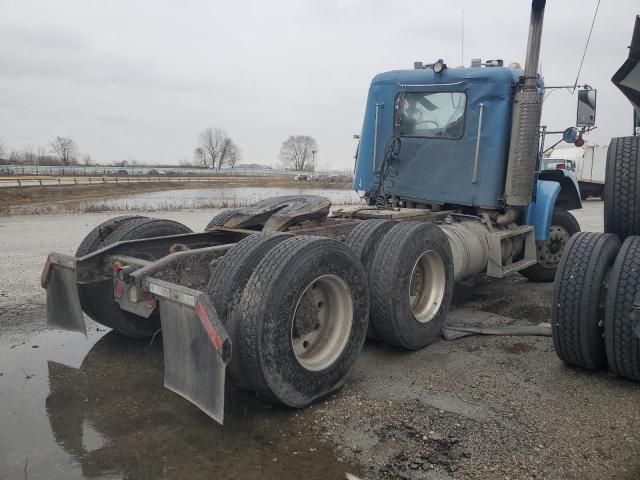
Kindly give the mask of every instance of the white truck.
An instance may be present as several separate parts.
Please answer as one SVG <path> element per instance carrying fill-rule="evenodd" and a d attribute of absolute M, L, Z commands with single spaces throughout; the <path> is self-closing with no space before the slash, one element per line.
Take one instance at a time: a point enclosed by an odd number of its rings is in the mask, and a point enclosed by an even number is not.
<path fill-rule="evenodd" d="M 604 188 L 607 153 L 608 146 L 591 145 L 585 146 L 581 147 L 560 147 L 550 150 L 545 156 L 542 167 L 544 170 L 555 169 L 567 169 L 573 171 L 578 182 L 582 199 L 584 200 L 590 197 L 602 197 Z"/>

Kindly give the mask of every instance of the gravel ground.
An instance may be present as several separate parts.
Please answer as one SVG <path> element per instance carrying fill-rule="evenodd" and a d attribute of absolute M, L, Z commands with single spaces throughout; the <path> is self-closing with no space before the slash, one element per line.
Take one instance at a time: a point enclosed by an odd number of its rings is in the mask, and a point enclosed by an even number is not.
<path fill-rule="evenodd" d="M 583 479 L 640 478 L 640 386 L 603 372 L 587 372 L 564 365 L 555 355 L 550 337 L 472 337 L 449 342 L 443 340 L 417 352 L 401 351 L 381 344 L 367 343 L 344 388 L 331 397 L 303 411 L 273 408 L 238 392 L 234 398 L 235 418 L 229 424 L 219 428 L 180 398 L 161 388 L 161 352 L 146 345 L 124 350 L 122 338 L 90 324 L 88 342 L 74 334 L 58 334 L 54 337 L 44 330 L 45 296 L 38 283 L 43 261 L 49 250 L 72 254 L 81 238 L 96 224 L 114 214 L 0 217 L 1 268 L 0 273 L 0 406 L 0 461 L 0 478 L 49 478 L 54 471 L 61 478 L 94 478 L 102 475 L 117 478 L 206 478 L 219 466 L 217 478 L 341 478 L 346 471 L 368 479 L 567 478 Z M 456 286 L 450 323 L 531 325 L 550 319 L 551 284 L 533 284 L 516 274 L 502 281 L 477 277 Z M 85 393 L 85 402 L 57 401 L 54 377 L 50 360 L 72 365 L 93 378 L 105 369 L 126 372 L 120 376 L 106 375 Z M 602 230 L 602 202 L 587 201 L 583 210 L 575 212 L 584 230 Z M 213 214 L 212 209 L 153 214 L 183 222 L 193 229 L 201 229 Z M 122 402 L 133 402 L 138 410 L 125 410 Z M 135 382 L 142 375 L 151 386 Z M 114 396 L 108 405 L 97 400 Z M 73 423 L 81 410 L 80 427 Z M 101 438 L 98 446 L 84 445 Z M 52 406 L 60 405 L 57 417 Z"/>

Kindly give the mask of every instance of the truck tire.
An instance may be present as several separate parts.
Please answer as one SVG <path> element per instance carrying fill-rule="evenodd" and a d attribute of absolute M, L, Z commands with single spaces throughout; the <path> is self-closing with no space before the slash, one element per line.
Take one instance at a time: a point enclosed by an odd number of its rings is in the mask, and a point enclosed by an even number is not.
<path fill-rule="evenodd" d="M 247 376 L 245 380 L 251 389 L 266 397 L 292 407 L 301 408 L 339 388 L 361 349 L 365 340 L 369 305 L 369 293 L 364 270 L 349 248 L 334 239 L 298 235 L 281 242 L 265 255 L 252 274 L 242 296 L 240 306 L 241 318 L 236 352 L 240 358 Z"/>
<path fill-rule="evenodd" d="M 631 236 L 624 241 L 612 268 L 606 302 L 605 319 L 605 343 L 608 362 L 610 370 L 616 375 L 627 379 L 640 381 L 640 339 L 634 333 L 634 325 L 637 312 L 634 308 L 634 302 L 640 293 L 640 236 Z"/>
<path fill-rule="evenodd" d="M 640 137 L 621 137 L 612 139 L 608 149 L 605 175 L 604 196 L 604 232 L 615 234 L 623 241 L 629 236 L 640 234 Z"/>
<path fill-rule="evenodd" d="M 580 225 L 573 215 L 564 209 L 556 208 L 553 212 L 550 230 L 550 236 L 549 240 L 536 242 L 538 258 L 538 263 L 520 271 L 521 274 L 530 280 L 536 282 L 551 282 L 555 280 L 557 270 L 563 251 L 571 236 L 580 231 Z"/>
<path fill-rule="evenodd" d="M 205 232 L 217 226 L 222 226 L 234 216 L 240 209 L 238 208 L 231 208 L 222 211 L 213 217 L 209 222 L 205 228 Z"/>
<path fill-rule="evenodd" d="M 620 242 L 615 235 L 591 232 L 582 232 L 572 236 L 565 248 L 559 265 L 553 290 L 552 311 L 551 323 L 554 348 L 559 358 L 567 363 L 589 369 L 595 370 L 606 367 L 606 355 L 604 341 L 604 310 L 606 295 L 607 276 L 620 248 Z"/>
<path fill-rule="evenodd" d="M 238 327 L 240 320 L 239 304 L 244 289 L 257 265 L 268 252 L 281 242 L 292 236 L 282 233 L 265 234 L 257 233 L 242 240 L 230 249 L 216 264 L 208 284 L 206 292 L 209 294 L 219 316 L 232 341 L 236 343 L 238 336 Z M 229 365 L 229 372 L 238 386 L 246 386 L 244 379 L 246 376 L 243 371 L 239 355 L 232 355 Z"/>
<path fill-rule="evenodd" d="M 147 319 L 121 309 L 113 297 L 113 289 L 111 279 L 101 282 L 95 283 L 91 298 L 92 308 L 96 315 L 95 320 L 103 325 L 107 325 L 128 337 L 137 338 L 148 338 L 161 329 L 159 314 L 156 310 Z M 192 233 L 189 228 L 177 222 L 169 220 L 146 218 L 138 218 L 123 224 L 104 240 L 103 246 L 107 246 L 120 241 L 149 238 L 187 233 Z M 149 260 L 156 259 L 143 252 L 132 251 L 128 255 Z"/>
<path fill-rule="evenodd" d="M 352 250 L 363 266 L 368 279 L 369 278 L 374 257 L 377 249 L 382 239 L 386 234 L 397 222 L 391 220 L 373 219 L 359 223 L 349 234 L 344 242 Z M 374 340 L 380 340 L 380 336 L 376 333 L 371 321 L 369 321 L 367 332 L 367 338 Z"/>
<path fill-rule="evenodd" d="M 123 215 L 112 218 L 101 223 L 92 229 L 83 240 L 76 251 L 75 256 L 79 258 L 87 255 L 101 248 L 105 239 L 118 228 L 129 221 L 139 218 L 146 218 L 146 217 L 135 215 Z M 95 284 L 78 284 L 78 291 L 81 307 L 85 314 L 96 321 L 96 314 L 92 307 L 92 297 Z M 106 326 L 111 328 L 111 324 Z"/>
<path fill-rule="evenodd" d="M 408 221 L 397 223 L 385 236 L 378 247 L 371 270 L 370 285 L 372 302 L 371 307 L 371 317 L 375 330 L 383 340 L 393 345 L 412 350 L 419 349 L 431 343 L 440 335 L 447 317 L 453 291 L 454 273 L 452 253 L 446 234 L 436 225 Z"/>

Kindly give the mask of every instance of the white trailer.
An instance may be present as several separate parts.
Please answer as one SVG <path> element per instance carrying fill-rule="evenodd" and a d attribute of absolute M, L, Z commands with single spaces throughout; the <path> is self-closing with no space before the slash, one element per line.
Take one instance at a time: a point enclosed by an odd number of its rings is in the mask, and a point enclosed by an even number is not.
<path fill-rule="evenodd" d="M 579 184 L 581 196 L 583 200 L 590 197 L 602 197 L 604 188 L 607 152 L 608 146 L 589 145 L 591 146 L 575 147 L 555 148 L 548 153 L 543 161 L 543 169 L 550 169 L 567 168 L 573 171 Z"/>

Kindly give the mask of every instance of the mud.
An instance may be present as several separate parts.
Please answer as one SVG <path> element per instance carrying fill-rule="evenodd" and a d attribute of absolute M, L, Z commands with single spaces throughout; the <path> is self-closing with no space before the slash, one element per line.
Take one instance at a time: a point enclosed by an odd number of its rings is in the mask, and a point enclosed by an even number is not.
<path fill-rule="evenodd" d="M 408 352 L 368 342 L 341 391 L 303 411 L 274 407 L 247 393 L 229 388 L 227 421 L 222 428 L 183 399 L 163 388 L 161 338 L 152 343 L 131 341 L 90 323 L 88 339 L 78 334 L 44 330 L 45 306 L 37 278 L 48 250 L 72 253 L 81 237 L 110 213 L 37 217 L 0 217 L 0 336 L 0 478 L 125 478 L 129 479 L 218 478 L 343 478 L 346 471 L 366 479 L 571 478 L 579 479 L 640 478 L 640 384 L 620 380 L 605 372 L 587 372 L 564 365 L 556 356 L 549 337 L 468 337 L 451 342 L 440 341 L 418 352 Z M 455 305 L 468 311 L 489 312 L 465 318 L 469 323 L 529 325 L 547 319 L 552 285 L 531 283 L 515 274 L 502 281 L 476 277 L 455 286 Z M 156 214 L 201 229 L 216 210 L 198 210 Z M 601 229 L 602 203 L 590 200 L 577 216 L 585 228 Z"/>

